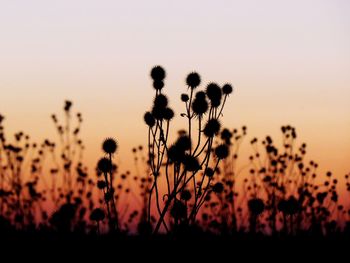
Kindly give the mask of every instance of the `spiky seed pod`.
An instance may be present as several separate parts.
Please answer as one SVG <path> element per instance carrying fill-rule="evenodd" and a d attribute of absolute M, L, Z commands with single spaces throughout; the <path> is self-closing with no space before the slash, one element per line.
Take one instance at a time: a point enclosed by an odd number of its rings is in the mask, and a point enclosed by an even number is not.
<path fill-rule="evenodd" d="M 199 74 L 195 72 L 191 72 L 190 75 L 189 73 L 186 79 L 186 84 L 192 89 L 194 89 L 200 85 L 201 79 Z"/>
<path fill-rule="evenodd" d="M 184 151 L 183 152 L 190 149 L 191 145 L 191 141 L 189 137 L 186 135 L 181 135 L 183 136 L 179 136 L 176 142 L 176 145 L 180 151 Z"/>
<path fill-rule="evenodd" d="M 174 116 L 174 111 L 170 108 L 165 108 L 164 111 L 163 115 L 164 119 L 170 121 Z"/>
<path fill-rule="evenodd" d="M 181 101 L 186 102 L 189 100 L 189 96 L 187 94 L 183 93 L 182 95 L 181 93 Z"/>
<path fill-rule="evenodd" d="M 229 141 L 232 137 L 232 133 L 226 128 L 222 130 L 221 135 L 221 139 L 227 141 Z"/>
<path fill-rule="evenodd" d="M 209 83 L 206 89 L 206 94 L 208 97 L 211 103 L 212 107 L 216 108 L 220 106 L 222 96 L 222 92 L 220 88 L 217 84 L 213 83 Z"/>
<path fill-rule="evenodd" d="M 209 119 L 204 128 L 204 135 L 208 137 L 213 137 L 218 134 L 219 131 L 221 126 L 220 122 L 216 119 Z"/>
<path fill-rule="evenodd" d="M 185 153 L 183 150 L 179 149 L 179 147 L 175 144 L 171 146 L 170 145 L 168 152 L 168 158 L 170 162 L 171 163 L 180 162 L 184 159 Z"/>
<path fill-rule="evenodd" d="M 223 94 L 228 95 L 232 93 L 233 92 L 233 88 L 232 85 L 227 83 L 228 84 L 224 84 L 224 87 L 223 85 L 222 90 Z"/>
<path fill-rule="evenodd" d="M 206 113 L 208 109 L 209 106 L 207 101 L 206 98 L 205 93 L 201 91 L 197 93 L 194 100 L 193 99 L 192 108 L 193 112 L 198 116 L 200 116 Z"/>
<path fill-rule="evenodd" d="M 154 105 L 152 109 L 151 113 L 152 111 L 152 116 L 157 120 L 162 120 L 164 117 L 164 108 L 155 106 Z"/>
<path fill-rule="evenodd" d="M 205 176 L 206 176 L 210 178 L 212 178 L 214 175 L 214 170 L 212 168 L 208 167 L 207 167 L 205 171 Z"/>
<path fill-rule="evenodd" d="M 166 75 L 166 73 L 164 69 L 160 66 L 158 66 L 160 65 L 153 67 L 150 74 L 153 80 L 156 81 L 163 81 Z"/>
<path fill-rule="evenodd" d="M 228 157 L 229 153 L 229 149 L 227 145 L 226 144 L 222 144 L 218 146 L 215 149 L 215 154 L 218 159 L 224 159 Z"/>
<path fill-rule="evenodd" d="M 105 139 L 102 145 L 102 148 L 104 152 L 108 154 L 112 154 L 116 152 L 118 145 L 116 140 L 112 138 L 108 138 L 106 139 Z"/>
<path fill-rule="evenodd" d="M 150 127 L 153 127 L 155 124 L 155 120 L 151 113 L 150 112 L 146 112 L 144 116 L 144 120 L 146 124 Z"/>
<path fill-rule="evenodd" d="M 155 90 L 161 90 L 164 86 L 164 82 L 160 80 L 157 80 L 153 82 L 153 86 Z"/>
<path fill-rule="evenodd" d="M 193 156 L 185 154 L 187 155 L 184 156 L 183 163 L 184 165 L 186 170 L 192 172 L 194 172 L 200 169 L 200 165 L 198 159 Z"/>
<path fill-rule="evenodd" d="M 195 94 L 195 98 L 200 99 L 206 99 L 206 95 L 204 91 L 199 91 Z"/>
<path fill-rule="evenodd" d="M 110 172 L 111 167 L 111 163 L 109 159 L 104 157 L 100 159 L 97 164 L 97 167 L 100 172 L 105 173 Z"/>
<path fill-rule="evenodd" d="M 168 103 L 168 100 L 166 96 L 162 94 L 160 94 L 156 96 L 154 100 L 154 104 L 153 102 L 154 107 L 156 107 L 163 108 L 163 109 L 167 107 Z"/>

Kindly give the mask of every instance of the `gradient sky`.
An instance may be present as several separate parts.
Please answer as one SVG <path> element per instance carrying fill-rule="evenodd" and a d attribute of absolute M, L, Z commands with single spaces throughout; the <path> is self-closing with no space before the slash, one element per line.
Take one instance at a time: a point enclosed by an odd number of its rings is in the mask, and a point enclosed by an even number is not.
<path fill-rule="evenodd" d="M 149 73 L 152 66 L 159 64 L 167 69 L 166 91 L 178 116 L 183 109 L 178 96 L 187 89 L 184 84 L 185 75 L 194 69 L 200 73 L 204 84 L 214 80 L 220 84 L 231 82 L 235 88 L 224 113 L 224 126 L 233 127 L 247 125 L 249 137 L 262 137 L 269 134 L 278 139 L 281 125 L 290 124 L 296 127 L 301 142 L 306 141 L 309 149 L 308 156 L 319 162 L 323 170 L 332 170 L 340 177 L 350 170 L 350 0 L 311 1 L 307 0 L 279 1 L 203 1 L 91 1 L 85 0 L 33 1 L 0 0 L 0 113 L 6 116 L 5 126 L 8 134 L 23 129 L 36 140 L 56 136 L 50 117 L 50 113 L 61 112 L 64 99 L 71 99 L 75 103 L 74 108 L 82 112 L 85 120 L 82 134 L 87 146 L 86 157 L 94 165 L 100 154 L 100 143 L 104 137 L 113 136 L 120 142 L 119 162 L 128 166 L 131 147 L 145 143 L 147 130 L 142 120 L 144 112 L 150 108 L 153 95 Z M 182 127 L 178 120 L 175 127 Z"/>

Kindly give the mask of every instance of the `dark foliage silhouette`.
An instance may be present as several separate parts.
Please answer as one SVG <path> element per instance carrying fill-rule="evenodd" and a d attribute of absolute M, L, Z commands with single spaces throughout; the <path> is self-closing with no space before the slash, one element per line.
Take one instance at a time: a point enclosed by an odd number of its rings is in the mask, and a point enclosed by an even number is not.
<path fill-rule="evenodd" d="M 51 115 L 58 137 L 51 139 L 45 139 L 40 143 L 33 142 L 30 136 L 21 131 L 14 134 L 14 140 L 9 140 L 5 135 L 5 118 L 0 114 L 0 234 L 5 237 L 21 233 L 35 233 L 39 235 L 68 235 L 79 234 L 85 236 L 138 236 L 142 237 L 157 236 L 175 237 L 184 236 L 214 236 L 235 238 L 245 236 L 291 237 L 350 236 L 350 209 L 340 200 L 339 181 L 330 171 L 321 176 L 318 171 L 318 164 L 306 158 L 307 144 L 298 142 L 297 130 L 289 124 L 281 127 L 282 140 L 276 141 L 270 135 L 261 141 L 257 138 L 250 139 L 251 153 L 247 161 L 240 158 L 242 143 L 247 140 L 248 132 L 245 126 L 238 129 L 223 128 L 223 116 L 225 105 L 233 91 L 233 86 L 227 83 L 222 86 L 212 82 L 201 89 L 202 82 L 199 73 L 193 72 L 188 74 L 184 82 L 186 86 L 179 99 L 183 104 L 183 111 L 177 115 L 170 106 L 171 101 L 165 93 L 166 71 L 160 66 L 155 66 L 150 73 L 155 95 L 150 110 L 144 113 L 143 120 L 148 129 L 146 147 L 141 145 L 132 149 L 134 167 L 127 171 L 120 172 L 115 158 L 118 154 L 119 141 L 110 136 L 101 143 L 101 158 L 97 160 L 95 173 L 91 173 L 84 161 L 84 144 L 81 137 L 83 119 L 81 113 L 73 113 L 73 102 L 65 101 L 63 107 L 63 116 Z M 175 132 L 171 125 L 175 117 L 185 122 L 185 128 Z M 350 193 L 350 173 L 344 177 L 347 192 Z"/>
<path fill-rule="evenodd" d="M 218 146 L 214 151 L 216 159 L 212 159 L 213 143 L 220 130 L 220 119 L 227 97 L 232 91 L 232 87 L 227 83 L 224 90 L 214 83 L 209 83 L 204 91 L 197 91 L 202 81 L 198 73 L 192 72 L 187 76 L 186 81 L 188 92 L 181 95 L 181 99 L 185 105 L 185 112 L 179 116 L 187 119 L 187 129 L 179 132 L 177 140 L 173 143 L 169 143 L 169 133 L 171 133 L 171 121 L 174 116 L 174 112 L 169 106 L 168 98 L 162 93 L 164 88 L 165 70 L 159 66 L 155 66 L 150 73 L 154 83 L 162 81 L 162 89 L 155 87 L 155 97 L 151 111 L 145 113 L 144 119 L 149 128 L 148 139 L 149 164 L 153 178 L 153 184 L 150 190 L 148 221 L 150 225 L 152 195 L 155 195 L 155 205 L 158 219 L 154 231 L 156 235 L 162 226 L 168 232 L 174 229 L 190 226 L 196 224 L 196 217 L 199 211 L 212 187 L 211 177 L 205 177 L 202 173 L 212 165 L 214 173 L 221 160 L 227 158 L 229 149 L 225 144 Z M 161 196 L 159 187 L 164 179 L 166 183 L 166 191 Z M 170 212 L 170 223 L 165 220 L 168 212 Z M 165 200 L 164 206 L 160 202 L 160 196 Z"/>

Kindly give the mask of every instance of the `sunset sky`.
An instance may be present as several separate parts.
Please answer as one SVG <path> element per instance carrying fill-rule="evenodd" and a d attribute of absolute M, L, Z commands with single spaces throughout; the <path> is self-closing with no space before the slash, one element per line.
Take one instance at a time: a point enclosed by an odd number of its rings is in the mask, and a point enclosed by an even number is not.
<path fill-rule="evenodd" d="M 232 128 L 247 124 L 249 138 L 270 135 L 276 140 L 280 140 L 280 125 L 290 124 L 296 127 L 301 142 L 308 142 L 308 156 L 319 163 L 322 171 L 333 170 L 339 178 L 350 170 L 350 1 L 345 0 L 241 1 L 228 0 L 201 1 L 98 1 L 80 0 L 40 1 L 0 0 L 0 113 L 6 117 L 5 127 L 7 136 L 18 130 L 23 130 L 38 141 L 47 138 L 58 139 L 49 116 L 53 113 L 61 113 L 64 100 L 69 99 L 74 102 L 74 109 L 82 112 L 84 118 L 83 137 L 87 146 L 86 159 L 93 167 L 101 154 L 100 143 L 106 137 L 115 137 L 121 146 L 116 160 L 126 169 L 130 166 L 131 147 L 146 143 L 147 129 L 143 121 L 143 113 L 150 108 L 154 93 L 149 73 L 152 66 L 159 64 L 167 70 L 166 86 L 164 90 L 169 96 L 171 105 L 177 114 L 176 128 L 182 128 L 180 94 L 186 91 L 185 75 L 194 70 L 201 74 L 204 88 L 209 81 L 214 81 L 221 85 L 227 82 L 234 84 L 235 90 L 228 103 L 224 113 L 223 125 Z M 249 151 L 249 144 L 245 143 L 245 151 Z"/>

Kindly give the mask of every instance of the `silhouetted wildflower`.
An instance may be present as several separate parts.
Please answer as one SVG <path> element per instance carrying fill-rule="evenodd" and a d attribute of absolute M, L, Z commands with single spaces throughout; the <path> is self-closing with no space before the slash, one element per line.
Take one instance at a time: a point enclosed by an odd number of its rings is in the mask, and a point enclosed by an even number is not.
<path fill-rule="evenodd" d="M 181 94 L 181 101 L 186 102 L 189 100 L 189 96 L 186 94 Z"/>
<path fill-rule="evenodd" d="M 191 145 L 191 141 L 189 137 L 186 135 L 182 135 L 181 137 L 180 135 L 176 142 L 176 146 L 177 146 L 179 150 L 183 152 L 190 149 Z"/>
<path fill-rule="evenodd" d="M 213 177 L 214 173 L 214 170 L 212 168 L 208 167 L 207 169 L 206 167 L 205 174 L 205 175 L 209 177 L 209 178 Z"/>
<path fill-rule="evenodd" d="M 183 164 L 184 164 L 186 170 L 192 172 L 196 171 L 196 170 L 200 169 L 200 165 L 197 159 L 193 156 L 189 155 L 185 155 L 183 160 Z"/>
<path fill-rule="evenodd" d="M 227 128 L 226 128 L 222 130 L 221 135 L 221 139 L 225 141 L 225 142 L 229 142 L 233 135 L 232 134 Z"/>
<path fill-rule="evenodd" d="M 151 72 L 151 76 L 154 81 L 161 81 L 165 78 L 166 74 L 164 69 L 160 66 L 156 66 L 152 68 Z"/>
<path fill-rule="evenodd" d="M 216 119 L 210 119 L 206 124 L 204 128 L 204 134 L 208 137 L 212 137 L 218 134 L 220 129 L 220 122 Z"/>
<path fill-rule="evenodd" d="M 225 84 L 222 88 L 222 90 L 223 94 L 228 95 L 232 93 L 233 89 L 231 85 L 229 84 Z"/>
<path fill-rule="evenodd" d="M 168 156 L 169 160 L 171 163 L 178 162 L 182 161 L 184 158 L 185 154 L 183 150 L 181 149 L 176 144 L 171 146 L 170 146 L 168 150 Z"/>
<path fill-rule="evenodd" d="M 154 107 L 161 108 L 159 109 L 164 109 L 166 108 L 168 104 L 168 100 L 166 96 L 162 94 L 160 94 L 156 96 L 154 100 Z"/>
<path fill-rule="evenodd" d="M 224 159 L 228 157 L 229 153 L 229 149 L 227 145 L 223 144 L 222 144 L 218 146 L 217 146 L 215 150 L 215 153 L 218 159 Z"/>
<path fill-rule="evenodd" d="M 155 120 L 151 113 L 150 112 L 146 112 L 144 116 L 144 120 L 146 124 L 150 127 L 153 127 L 155 124 Z"/>
<path fill-rule="evenodd" d="M 104 152 L 108 154 L 112 154 L 116 152 L 118 145 L 116 141 L 112 138 L 108 138 L 106 139 L 105 139 L 102 145 L 102 148 Z"/>
<path fill-rule="evenodd" d="M 206 94 L 209 99 L 211 103 L 212 107 L 216 108 L 220 106 L 222 96 L 222 92 L 220 88 L 217 84 L 213 83 L 209 83 L 206 89 Z"/>
<path fill-rule="evenodd" d="M 200 116 L 207 112 L 209 105 L 208 107 L 208 102 L 207 102 L 205 94 L 203 91 L 200 91 L 196 93 L 195 98 L 193 101 L 192 105 L 192 109 L 195 114 L 199 116 Z"/>
<path fill-rule="evenodd" d="M 172 118 L 173 120 L 174 115 L 174 111 L 170 108 L 165 108 L 163 114 L 164 119 L 170 121 Z"/>
<path fill-rule="evenodd" d="M 98 161 L 98 162 L 97 166 L 98 170 L 102 172 L 103 173 L 108 173 L 110 171 L 111 167 L 111 163 L 109 159 L 104 157 L 102 158 Z"/>
<path fill-rule="evenodd" d="M 164 82 L 159 80 L 157 80 L 153 82 L 153 85 L 154 89 L 159 90 L 161 90 L 164 86 Z"/>
<path fill-rule="evenodd" d="M 189 74 L 188 75 L 186 79 L 186 84 L 192 89 L 193 89 L 199 86 L 201 81 L 199 74 L 195 72 L 193 72 Z"/>
<path fill-rule="evenodd" d="M 152 116 L 157 120 L 162 120 L 164 117 L 164 108 L 155 106 L 153 106 L 152 109 Z"/>

